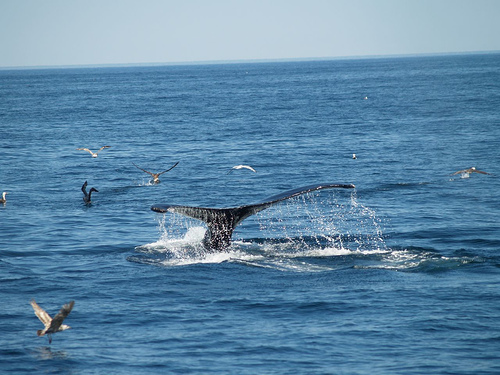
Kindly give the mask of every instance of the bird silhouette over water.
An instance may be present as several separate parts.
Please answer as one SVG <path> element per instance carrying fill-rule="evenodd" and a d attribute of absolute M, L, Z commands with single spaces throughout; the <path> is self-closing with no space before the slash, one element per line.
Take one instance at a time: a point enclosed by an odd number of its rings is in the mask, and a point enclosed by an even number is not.
<path fill-rule="evenodd" d="M 159 177 L 161 175 L 171 170 L 179 164 L 179 162 L 176 162 L 173 166 L 168 169 L 158 173 L 154 173 L 139 167 L 134 163 L 132 163 L 135 167 L 141 170 L 146 173 L 150 174 L 153 178 L 152 182 L 156 184 L 160 182 Z"/>
<path fill-rule="evenodd" d="M 248 169 L 256 173 L 257 171 L 253 168 L 251 166 L 245 165 L 237 165 L 233 167 L 228 171 L 228 174 L 232 172 L 234 170 L 244 169 Z"/>
<path fill-rule="evenodd" d="M 0 203 L 4 203 L 5 204 L 7 200 L 6 199 L 6 194 L 8 194 L 8 192 L 3 192 L 2 194 L 2 198 L 0 198 Z"/>
<path fill-rule="evenodd" d="M 83 150 L 89 152 L 91 154 L 92 158 L 96 158 L 98 157 L 98 153 L 104 149 L 109 148 L 112 146 L 104 146 L 94 153 L 90 149 L 86 148 L 78 148 L 75 150 Z"/>
<path fill-rule="evenodd" d="M 475 173 L 482 174 L 490 175 L 491 174 L 480 170 L 478 170 L 474 167 L 472 167 L 470 168 L 458 171 L 452 174 L 453 175 L 461 174 L 463 178 L 465 178 L 469 177 L 471 173 Z"/>
<path fill-rule="evenodd" d="M 71 328 L 69 325 L 62 324 L 64 320 L 69 314 L 72 310 L 74 305 L 74 301 L 71 301 L 63 306 L 57 314 L 53 318 L 34 301 L 36 300 L 31 300 L 31 305 L 33 308 L 36 315 L 39 319 L 44 325 L 44 329 L 37 331 L 37 335 L 40 337 L 48 334 L 49 342 L 50 345 L 52 341 L 52 334 L 66 330 Z"/>
<path fill-rule="evenodd" d="M 81 189 L 84 195 L 83 197 L 83 201 L 87 204 L 90 204 L 91 202 L 91 196 L 92 192 L 98 192 L 98 190 L 93 187 L 92 187 L 88 193 L 87 192 L 86 190 L 87 186 L 87 181 L 85 181 Z"/>

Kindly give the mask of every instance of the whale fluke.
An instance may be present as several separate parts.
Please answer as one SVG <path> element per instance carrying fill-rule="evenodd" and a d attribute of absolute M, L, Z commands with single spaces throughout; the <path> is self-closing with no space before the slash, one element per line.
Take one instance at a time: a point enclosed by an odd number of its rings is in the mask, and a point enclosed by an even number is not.
<path fill-rule="evenodd" d="M 226 208 L 211 208 L 176 205 L 153 205 L 150 210 L 160 213 L 176 213 L 203 221 L 207 224 L 207 230 L 204 237 L 203 242 L 204 247 L 209 251 L 222 251 L 230 246 L 232 234 L 236 226 L 245 219 L 284 200 L 292 198 L 296 196 L 317 190 L 335 188 L 345 188 L 350 189 L 356 187 L 351 184 L 334 184 L 328 183 L 311 185 L 287 191 L 267 198 L 260 202 L 253 204 L 236 207 Z"/>

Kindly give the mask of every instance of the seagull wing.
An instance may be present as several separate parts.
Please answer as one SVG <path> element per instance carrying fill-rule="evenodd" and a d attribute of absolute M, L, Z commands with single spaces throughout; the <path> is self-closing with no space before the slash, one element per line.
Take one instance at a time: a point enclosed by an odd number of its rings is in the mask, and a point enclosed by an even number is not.
<path fill-rule="evenodd" d="M 151 172 L 139 167 L 134 163 L 131 163 L 137 168 L 143 171 L 144 172 L 149 174 L 154 177 L 154 174 Z"/>
<path fill-rule="evenodd" d="M 35 301 L 36 300 L 31 300 L 31 306 L 33 307 L 35 314 L 39 319 L 46 327 L 50 325 L 52 321 L 52 319 L 49 314 L 38 305 Z"/>
<path fill-rule="evenodd" d="M 64 320 L 69 314 L 73 308 L 75 302 L 73 301 L 68 302 L 70 303 L 65 304 L 52 320 L 52 321 L 48 330 L 50 332 L 57 332 L 59 328 L 62 324 Z"/>
<path fill-rule="evenodd" d="M 77 148 L 77 150 L 83 150 L 88 152 L 93 155 L 93 153 L 90 149 L 86 148 Z"/>
<path fill-rule="evenodd" d="M 469 173 L 469 170 L 462 170 L 458 171 L 452 174 L 453 175 L 461 174 L 465 173 Z"/>
<path fill-rule="evenodd" d="M 487 175 L 491 174 L 489 173 L 475 169 L 473 172 L 483 174 L 487 174 Z"/>
<path fill-rule="evenodd" d="M 242 169 L 243 168 L 248 169 L 254 172 L 256 172 L 256 170 L 250 166 L 246 165 L 239 165 L 232 168 L 238 169 Z"/>
<path fill-rule="evenodd" d="M 97 154 L 104 149 L 109 148 L 112 146 L 105 146 L 101 147 L 97 152 L 96 150 L 96 154 Z"/>
<path fill-rule="evenodd" d="M 171 170 L 176 167 L 179 163 L 180 162 L 176 162 L 172 167 L 168 169 L 157 174 L 158 176 Z"/>
<path fill-rule="evenodd" d="M 256 170 L 250 166 L 246 165 L 238 165 L 233 167 L 229 170 L 228 175 L 232 170 L 236 169 L 240 169 L 245 168 L 250 170 L 254 172 L 256 172 Z"/>

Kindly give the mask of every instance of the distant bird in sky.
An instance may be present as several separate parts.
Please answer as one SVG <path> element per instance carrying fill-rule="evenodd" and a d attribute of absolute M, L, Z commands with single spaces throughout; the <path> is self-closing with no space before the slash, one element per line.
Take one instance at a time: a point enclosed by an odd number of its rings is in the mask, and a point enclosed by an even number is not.
<path fill-rule="evenodd" d="M 49 345 L 52 341 L 52 334 L 66 330 L 71 328 L 69 325 L 62 324 L 64 320 L 69 314 L 73 308 L 74 304 L 74 301 L 71 301 L 63 306 L 59 312 L 53 318 L 34 301 L 36 300 L 31 300 L 31 305 L 33 308 L 36 315 L 45 327 L 43 330 L 38 330 L 37 334 L 39 337 L 47 334 L 49 339 Z"/>
<path fill-rule="evenodd" d="M 98 190 L 93 187 L 92 187 L 88 193 L 87 192 L 86 190 L 87 186 L 87 181 L 85 181 L 81 189 L 84 195 L 83 198 L 84 202 L 87 204 L 91 203 L 91 196 L 92 192 L 98 192 Z"/>
<path fill-rule="evenodd" d="M 161 175 L 171 170 L 179 164 L 179 162 L 176 162 L 173 166 L 168 169 L 158 173 L 154 173 L 139 167 L 134 163 L 132 163 L 134 166 L 143 171 L 146 173 L 150 174 L 153 178 L 153 183 L 157 184 L 158 183 L 160 182 L 159 177 Z"/>
<path fill-rule="evenodd" d="M 241 169 L 246 168 L 244 169 L 248 169 L 256 173 L 256 170 L 250 166 L 246 165 L 237 165 L 233 167 L 229 170 L 228 174 L 232 172 L 234 170 Z"/>
<path fill-rule="evenodd" d="M 474 167 L 472 167 L 470 168 L 458 171 L 452 174 L 453 175 L 461 174 L 462 176 L 462 178 L 467 178 L 472 173 L 476 173 L 490 175 L 490 173 L 478 170 Z"/>
<path fill-rule="evenodd" d="M 104 149 L 112 147 L 110 146 L 104 146 L 94 153 L 90 149 L 86 148 L 78 148 L 75 150 L 83 150 L 89 152 L 91 154 L 92 158 L 97 158 L 99 152 L 103 150 Z"/>
<path fill-rule="evenodd" d="M 0 199 L 0 203 L 6 203 L 6 194 L 8 194 L 8 192 L 3 192 L 2 194 L 2 198 Z"/>

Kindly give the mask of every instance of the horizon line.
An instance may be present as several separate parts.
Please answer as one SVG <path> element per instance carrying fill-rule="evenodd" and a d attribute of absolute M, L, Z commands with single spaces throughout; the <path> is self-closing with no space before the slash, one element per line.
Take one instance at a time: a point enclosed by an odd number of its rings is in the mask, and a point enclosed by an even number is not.
<path fill-rule="evenodd" d="M 359 55 L 341 56 L 319 57 L 308 57 L 256 59 L 241 59 L 219 60 L 200 60 L 186 61 L 164 62 L 121 63 L 106 63 L 84 64 L 50 65 L 31 65 L 9 66 L 0 66 L 0 70 L 25 70 L 48 69 L 72 69 L 95 68 L 132 67 L 146 67 L 196 65 L 213 65 L 236 64 L 245 64 L 281 62 L 321 61 L 340 60 L 373 59 L 394 58 L 415 57 L 420 56 L 425 57 L 453 55 L 495 54 L 500 52 L 500 50 L 488 50 L 484 51 L 472 51 L 450 52 L 418 53 L 397 54 L 375 55 Z"/>

